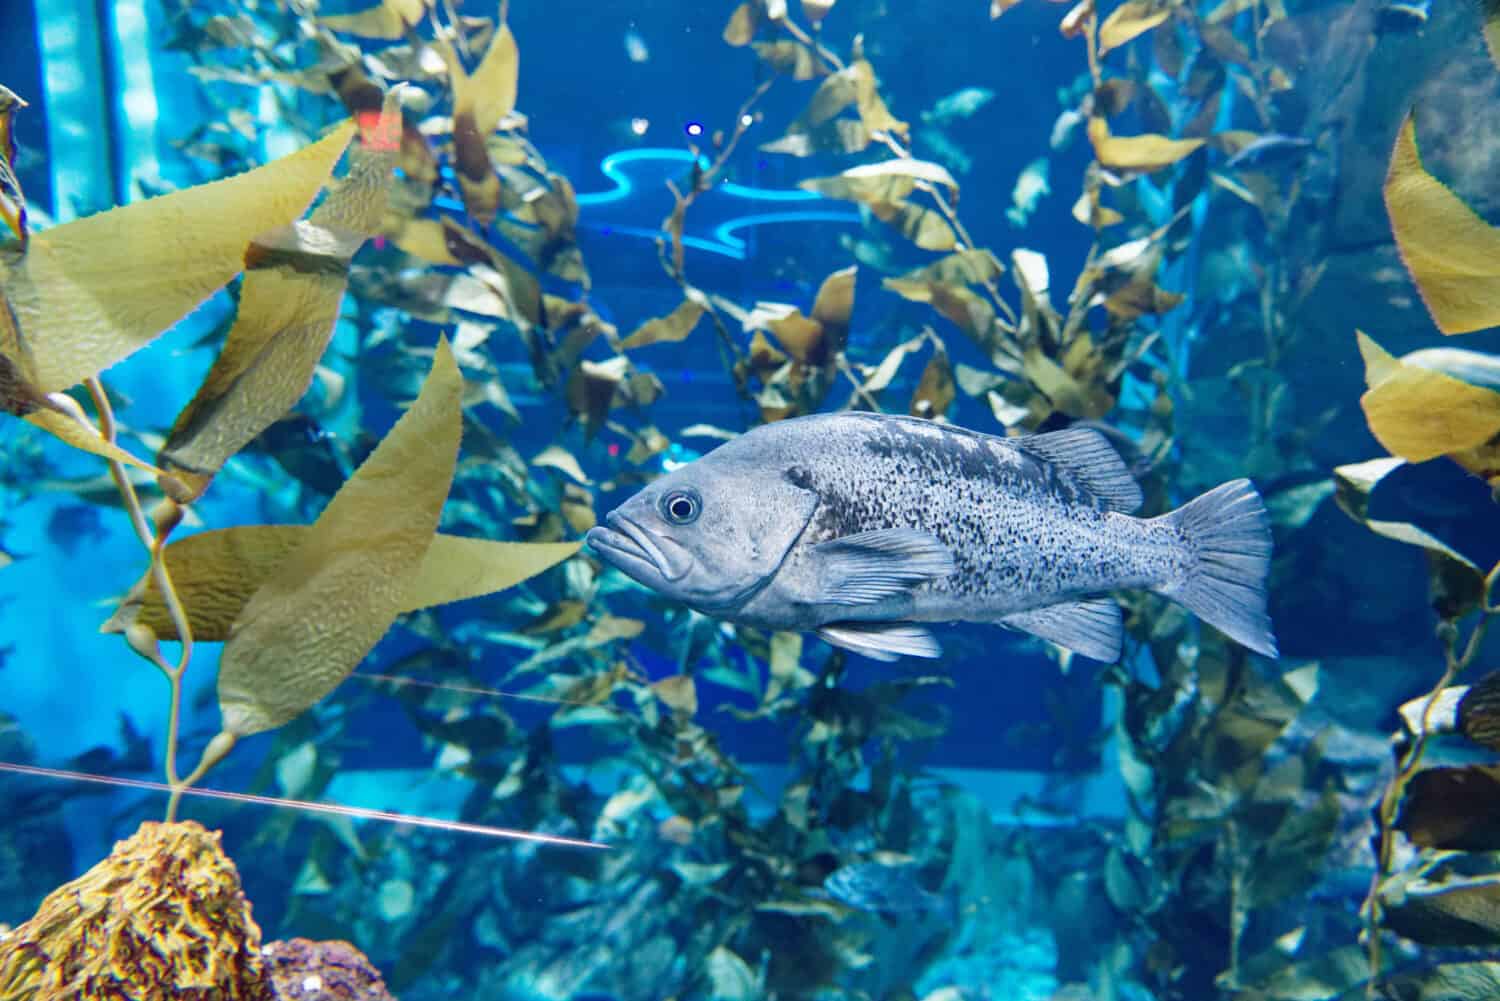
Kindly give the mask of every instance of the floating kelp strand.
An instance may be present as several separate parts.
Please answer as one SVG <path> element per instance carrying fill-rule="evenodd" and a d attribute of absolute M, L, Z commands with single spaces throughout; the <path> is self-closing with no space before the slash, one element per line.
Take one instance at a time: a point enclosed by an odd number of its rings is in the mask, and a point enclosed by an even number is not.
<path fill-rule="evenodd" d="M 572 848 L 606 849 L 612 847 L 605 843 L 424 816 L 406 814 L 333 803 L 307 801 L 194 787 L 176 790 L 183 794 L 255 805 L 295 809 L 306 812 L 380 821 L 405 825 Z M 174 787 L 158 782 L 19 764 L 12 762 L 0 762 L 0 770 L 23 775 L 67 781 L 86 782 L 155 792 L 172 793 Z"/>

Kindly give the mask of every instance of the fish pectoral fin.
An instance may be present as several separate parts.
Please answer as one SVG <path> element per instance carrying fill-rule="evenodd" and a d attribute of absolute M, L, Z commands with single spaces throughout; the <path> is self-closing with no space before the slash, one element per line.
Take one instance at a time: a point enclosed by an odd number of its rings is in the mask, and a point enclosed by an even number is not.
<path fill-rule="evenodd" d="M 817 630 L 818 636 L 828 643 L 880 661 L 893 662 L 901 656 L 936 658 L 941 655 L 941 646 L 929 630 L 917 625 L 903 622 L 838 622 L 824 625 Z"/>
<path fill-rule="evenodd" d="M 1110 508 L 1123 513 L 1132 513 L 1143 503 L 1143 492 L 1118 452 L 1102 433 L 1091 428 L 1070 428 L 1060 431 L 1025 436 L 1010 440 L 1025 452 L 1053 465 L 1073 477 L 1079 485 Z"/>
<path fill-rule="evenodd" d="M 872 603 L 901 594 L 923 581 L 950 576 L 955 570 L 953 554 L 943 542 L 931 534 L 908 528 L 888 528 L 860 533 L 823 542 L 813 548 L 812 554 L 820 571 L 819 593 L 813 598 L 816 603 L 855 605 Z"/>
<path fill-rule="evenodd" d="M 1120 656 L 1123 632 L 1121 611 L 1112 598 L 1093 598 L 1076 601 L 1071 601 L 1009 615 L 999 620 L 1004 625 L 1033 635 L 1093 659 L 1108 663 L 1116 661 Z"/>

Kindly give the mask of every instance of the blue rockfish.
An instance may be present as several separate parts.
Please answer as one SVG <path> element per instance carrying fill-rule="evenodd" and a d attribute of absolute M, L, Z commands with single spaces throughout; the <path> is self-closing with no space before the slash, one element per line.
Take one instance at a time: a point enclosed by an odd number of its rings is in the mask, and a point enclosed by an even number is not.
<path fill-rule="evenodd" d="M 1277 655 L 1264 592 L 1272 543 L 1265 509 L 1249 480 L 1229 481 L 1160 518 L 1132 517 L 1142 501 L 1140 488 L 1107 438 L 1089 427 L 1008 439 L 915 418 L 847 412 L 780 421 L 756 428 L 654 481 L 609 514 L 585 541 L 600 558 L 643 584 L 711 616 L 770 630 L 815 630 L 826 642 L 878 659 L 940 655 L 939 643 L 921 623 L 953 621 L 993 622 L 1034 635 L 1091 658 L 1112 662 L 1121 654 L 1122 616 L 1108 591 L 1144 587 L 1173 599 L 1244 646 L 1268 656 Z"/>

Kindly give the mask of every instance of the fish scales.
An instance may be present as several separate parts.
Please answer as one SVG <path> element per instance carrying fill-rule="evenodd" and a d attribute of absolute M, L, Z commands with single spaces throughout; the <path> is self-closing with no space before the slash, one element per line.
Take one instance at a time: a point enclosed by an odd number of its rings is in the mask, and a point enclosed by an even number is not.
<path fill-rule="evenodd" d="M 917 418 L 865 413 L 842 413 L 790 419 L 757 428 L 654 480 L 590 530 L 586 541 L 599 558 L 646 585 L 709 615 L 765 629 L 815 631 L 828 642 L 879 659 L 940 655 L 940 645 L 922 623 L 944 621 L 998 622 L 1100 660 L 1117 659 L 1123 639 L 1122 614 L 1108 592 L 1144 586 L 1173 599 L 1255 651 L 1274 657 L 1276 648 L 1265 606 L 1272 537 L 1263 504 L 1248 479 L 1227 482 L 1165 515 L 1145 520 L 1130 515 L 1141 503 L 1140 489 L 1106 435 L 1086 426 L 1019 438 L 1001 438 Z"/>
<path fill-rule="evenodd" d="M 819 507 L 788 559 L 796 560 L 821 542 L 875 529 L 909 527 L 932 533 L 952 550 L 957 572 L 913 587 L 917 617 L 960 618 L 965 609 L 983 620 L 1054 602 L 1061 596 L 1169 581 L 1185 570 L 1180 534 L 1173 527 L 1112 512 L 1064 469 L 1031 455 L 1008 440 L 917 419 L 846 414 L 778 424 L 788 457 L 798 462 L 796 475 L 820 496 Z M 796 458 L 804 436 L 817 440 L 817 450 Z M 954 606 L 966 599 L 983 603 L 967 609 Z"/>

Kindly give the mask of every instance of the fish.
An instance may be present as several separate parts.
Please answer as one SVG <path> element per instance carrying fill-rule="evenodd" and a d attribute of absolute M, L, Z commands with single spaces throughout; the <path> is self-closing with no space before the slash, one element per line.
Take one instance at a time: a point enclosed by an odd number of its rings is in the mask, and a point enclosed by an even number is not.
<path fill-rule="evenodd" d="M 890 922 L 902 916 L 915 916 L 950 913 L 953 909 L 952 901 L 923 887 L 918 878 L 920 867 L 914 862 L 892 864 L 875 860 L 845 864 L 827 876 L 822 887 L 830 897 L 849 907 L 875 914 Z"/>
<path fill-rule="evenodd" d="M 1143 494 L 1118 453 L 1096 429 L 1082 427 L 1007 439 L 915 417 L 857 412 L 810 415 L 762 425 L 651 482 L 608 514 L 584 539 L 598 559 L 647 587 L 712 617 L 761 629 L 813 632 L 829 644 L 879 660 L 942 656 L 927 622 L 996 622 L 1105 663 L 1118 660 L 1123 642 L 1122 613 L 1109 591 L 1144 587 L 1174 600 L 1246 647 L 1270 658 L 1278 655 L 1265 597 L 1271 550 L 1270 519 L 1250 480 L 1234 479 L 1158 518 L 1134 518 Z"/>
<path fill-rule="evenodd" d="M 987 88 L 970 86 L 963 88 L 938 100 L 932 109 L 921 112 L 921 119 L 925 122 L 936 124 L 946 124 L 953 121 L 970 117 L 994 99 L 996 95 L 994 91 Z"/>
<path fill-rule="evenodd" d="M 1314 142 L 1304 137 L 1274 133 L 1257 137 L 1225 161 L 1225 166 L 1231 169 L 1254 166 L 1263 167 L 1290 161 L 1296 161 L 1316 151 Z"/>
<path fill-rule="evenodd" d="M 1051 192 L 1049 181 L 1049 160 L 1044 156 L 1035 159 L 1024 168 L 1017 178 L 1012 194 L 1012 205 L 1005 213 L 1008 220 L 1017 228 L 1024 228 L 1035 210 L 1041 198 Z"/>

